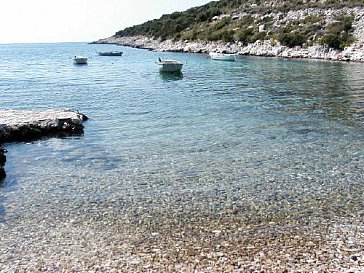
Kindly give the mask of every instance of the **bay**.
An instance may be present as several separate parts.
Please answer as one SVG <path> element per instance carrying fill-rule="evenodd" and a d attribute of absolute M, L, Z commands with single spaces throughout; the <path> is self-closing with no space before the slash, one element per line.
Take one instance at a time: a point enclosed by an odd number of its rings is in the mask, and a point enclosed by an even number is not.
<path fill-rule="evenodd" d="M 79 43 L 60 43 L 56 44 L 22 44 L 0 45 L 0 109 L 29 109 L 68 108 L 82 112 L 90 118 L 85 124 L 84 135 L 65 138 L 52 138 L 23 143 L 8 143 L 4 145 L 8 150 L 6 167 L 7 177 L 0 189 L 0 223 L 7 234 L 11 234 L 11 227 L 26 224 L 31 231 L 44 219 L 49 223 L 74 219 L 92 224 L 98 223 L 94 215 L 108 214 L 110 223 L 120 219 L 111 213 L 117 213 L 123 219 L 140 219 L 140 214 L 151 215 L 157 210 L 160 214 L 171 215 L 196 209 L 206 214 L 216 215 L 231 208 L 246 210 L 250 217 L 253 209 L 260 206 L 274 218 L 277 213 L 288 215 L 296 210 L 305 218 L 310 214 L 308 205 L 327 204 L 327 211 L 319 210 L 316 217 L 332 219 L 357 213 L 361 205 L 359 198 L 363 192 L 364 141 L 364 64 L 305 60 L 293 60 L 242 56 L 235 62 L 221 62 L 212 60 L 203 54 L 157 52 L 125 47 Z M 160 74 L 155 63 L 159 57 L 165 59 L 177 59 L 184 62 L 183 75 L 177 76 Z M 96 51 L 123 50 L 123 57 L 98 57 Z M 70 58 L 75 55 L 89 56 L 88 65 L 75 66 Z M 354 201 L 348 206 L 348 196 Z"/>

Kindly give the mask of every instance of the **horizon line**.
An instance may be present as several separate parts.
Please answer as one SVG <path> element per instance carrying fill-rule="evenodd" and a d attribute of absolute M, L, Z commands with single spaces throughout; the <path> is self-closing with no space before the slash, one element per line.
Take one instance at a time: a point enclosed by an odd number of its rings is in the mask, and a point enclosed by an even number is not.
<path fill-rule="evenodd" d="M 45 42 L 1 42 L 0 40 L 0 45 L 9 45 L 26 44 L 47 44 L 64 43 L 91 43 L 95 41 L 61 41 Z"/>

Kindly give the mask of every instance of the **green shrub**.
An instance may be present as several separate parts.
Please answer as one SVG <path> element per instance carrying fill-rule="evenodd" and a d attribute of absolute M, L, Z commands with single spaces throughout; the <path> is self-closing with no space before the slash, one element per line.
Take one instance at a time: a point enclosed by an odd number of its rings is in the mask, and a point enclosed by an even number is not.
<path fill-rule="evenodd" d="M 230 42 L 234 42 L 234 31 L 229 30 L 231 31 L 226 30 L 228 31 L 223 31 L 221 35 L 221 39 L 222 41 L 227 43 Z"/>
<path fill-rule="evenodd" d="M 241 30 L 238 34 L 238 40 L 244 43 L 245 44 L 249 43 L 250 41 L 251 43 L 251 37 L 253 36 L 254 32 L 252 28 L 248 28 L 250 29 L 245 29 Z"/>
<path fill-rule="evenodd" d="M 178 40 L 179 39 L 200 40 L 213 40 L 232 41 L 234 33 L 228 32 L 236 28 L 244 29 L 235 34 L 236 39 L 245 43 L 249 43 L 264 39 L 276 39 L 288 46 L 293 46 L 307 44 L 307 40 L 313 43 L 317 42 L 322 43 L 326 43 L 335 48 L 341 49 L 354 41 L 352 34 L 352 28 L 353 16 L 341 16 L 334 19 L 338 20 L 324 29 L 323 16 L 309 15 L 303 19 L 290 22 L 289 26 L 284 29 L 275 29 L 273 18 L 269 15 L 273 12 L 281 12 L 283 18 L 285 12 L 298 9 L 314 7 L 319 8 L 328 8 L 364 6 L 364 0 L 349 0 L 345 1 L 341 0 L 311 1 L 296 0 L 286 1 L 275 1 L 275 7 L 266 4 L 267 1 L 251 0 L 220 0 L 211 2 L 202 6 L 189 9 L 183 12 L 176 12 L 169 14 L 163 15 L 158 19 L 148 21 L 142 24 L 126 28 L 116 33 L 116 36 L 129 36 L 144 35 L 157 38 Z M 237 11 L 242 13 L 245 12 L 245 16 L 238 20 L 233 20 L 229 17 L 211 23 L 213 16 L 224 14 L 235 14 Z M 268 32 L 258 32 L 258 24 L 264 24 Z M 267 16 L 255 18 L 251 15 L 256 13 Z M 255 2 L 258 6 L 252 7 Z M 251 25 L 253 29 L 248 28 Z"/>
<path fill-rule="evenodd" d="M 284 33 L 278 36 L 277 39 L 282 45 L 290 47 L 301 46 L 307 41 L 307 36 L 304 35 L 304 34 L 297 32 L 293 32 L 289 33 Z"/>
<path fill-rule="evenodd" d="M 356 40 L 354 36 L 350 34 L 344 33 L 339 34 L 335 33 L 327 33 L 329 34 L 325 34 L 319 41 L 320 44 L 323 45 L 325 44 L 332 48 L 340 50 L 344 50 L 344 49 L 352 44 Z"/>
<path fill-rule="evenodd" d="M 258 40 L 265 40 L 266 36 L 266 32 L 259 32 L 257 29 L 257 32 L 256 30 L 250 38 L 250 42 L 253 43 L 257 41 Z"/>
<path fill-rule="evenodd" d="M 207 35 L 207 40 L 210 41 L 217 41 L 221 39 L 221 37 L 220 33 L 213 32 Z"/>
<path fill-rule="evenodd" d="M 352 28 L 353 16 L 340 16 L 336 18 L 335 17 L 336 21 L 329 25 L 326 30 L 323 36 L 320 38 L 319 43 L 322 45 L 326 44 L 330 47 L 335 49 L 342 50 L 351 44 L 355 41 L 355 37 L 351 34 Z"/>
<path fill-rule="evenodd" d="M 214 25 L 213 24 L 212 30 L 215 31 L 219 30 L 223 28 L 228 25 L 229 25 L 230 21 L 231 23 L 231 19 L 232 18 L 228 17 L 226 18 L 225 18 L 218 22 Z"/>
<path fill-rule="evenodd" d="M 254 18 L 252 16 L 248 15 L 245 16 L 240 19 L 240 26 L 242 27 L 246 27 L 250 25 L 254 22 Z"/>
<path fill-rule="evenodd" d="M 222 11 L 220 9 L 216 8 L 210 8 L 206 10 L 200 13 L 199 13 L 197 17 L 198 21 L 202 22 L 211 21 L 214 16 L 217 16 L 222 14 Z"/>

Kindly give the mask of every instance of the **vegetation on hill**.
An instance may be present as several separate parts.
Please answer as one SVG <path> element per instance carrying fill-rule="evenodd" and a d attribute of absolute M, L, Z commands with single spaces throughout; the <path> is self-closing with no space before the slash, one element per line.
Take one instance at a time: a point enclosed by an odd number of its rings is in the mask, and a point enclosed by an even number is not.
<path fill-rule="evenodd" d="M 337 9 L 348 7 L 364 6 L 364 0 L 313 0 L 309 1 L 299 0 L 284 1 L 280 0 L 263 1 L 257 0 L 222 0 L 211 2 L 205 5 L 189 9 L 183 12 L 175 12 L 171 14 L 164 15 L 160 18 L 119 31 L 114 35 L 119 37 L 143 35 L 163 40 L 168 39 L 179 40 L 204 41 L 241 42 L 245 44 L 253 43 L 259 40 L 270 40 L 274 43 L 279 43 L 288 47 L 303 46 L 309 46 L 315 44 L 328 44 L 331 48 L 342 49 L 355 41 L 352 27 L 354 16 L 350 14 L 338 15 L 328 22 L 323 14 L 310 14 L 299 19 L 286 19 L 288 12 L 310 8 L 328 9 L 332 8 Z"/>

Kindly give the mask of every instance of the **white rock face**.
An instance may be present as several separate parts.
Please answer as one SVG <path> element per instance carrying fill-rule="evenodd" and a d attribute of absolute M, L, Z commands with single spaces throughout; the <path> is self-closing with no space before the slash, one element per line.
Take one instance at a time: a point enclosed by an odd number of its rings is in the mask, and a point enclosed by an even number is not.
<path fill-rule="evenodd" d="M 26 139 L 33 139 L 54 134 L 59 134 L 63 133 L 70 134 L 82 133 L 84 127 L 82 122 L 88 118 L 80 113 L 67 110 L 49 110 L 37 111 L 15 110 L 0 110 L 0 143 L 15 141 L 22 141 Z"/>
<path fill-rule="evenodd" d="M 75 123 L 82 124 L 82 115 L 78 113 L 67 110 L 48 110 L 38 111 L 16 110 L 0 110 L 0 126 L 18 126 L 28 124 L 37 124 L 49 122 L 54 122 L 58 120 L 68 119 L 74 121 Z"/>
<path fill-rule="evenodd" d="M 343 51 L 336 50 L 323 45 L 317 45 L 306 48 L 301 47 L 289 48 L 285 46 L 277 45 L 271 45 L 271 41 L 260 41 L 244 46 L 241 42 L 232 43 L 210 42 L 198 42 L 180 41 L 174 42 L 170 40 L 161 41 L 146 37 L 141 36 L 133 37 L 113 37 L 115 36 L 101 40 L 97 43 L 115 44 L 140 48 L 143 48 L 156 51 L 171 51 L 180 52 L 203 53 L 208 53 L 214 51 L 222 51 L 228 53 L 237 53 L 243 55 L 245 55 L 291 58 L 303 58 L 320 59 L 342 61 L 347 61 L 364 62 L 364 37 L 359 40 Z"/>

